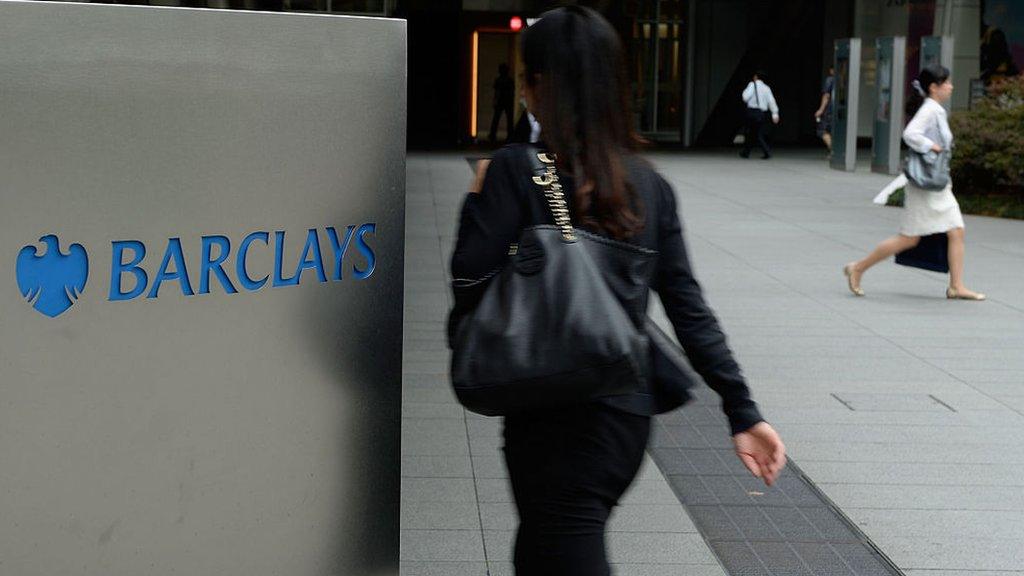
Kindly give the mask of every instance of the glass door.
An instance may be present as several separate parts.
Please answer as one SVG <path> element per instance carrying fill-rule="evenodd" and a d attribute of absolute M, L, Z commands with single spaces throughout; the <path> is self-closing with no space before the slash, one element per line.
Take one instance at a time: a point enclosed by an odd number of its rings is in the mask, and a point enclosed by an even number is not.
<path fill-rule="evenodd" d="M 638 131 L 648 137 L 659 140 L 679 140 L 682 132 L 684 115 L 683 100 L 683 67 L 685 51 L 685 28 L 683 17 L 685 10 L 685 0 L 641 0 L 637 5 L 632 30 L 632 50 L 631 73 L 633 84 L 635 124 Z"/>

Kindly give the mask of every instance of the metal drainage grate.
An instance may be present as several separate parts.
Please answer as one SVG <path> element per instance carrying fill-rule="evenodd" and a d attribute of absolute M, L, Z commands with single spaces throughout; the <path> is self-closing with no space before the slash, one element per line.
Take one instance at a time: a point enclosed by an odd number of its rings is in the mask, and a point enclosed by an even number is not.
<path fill-rule="evenodd" d="M 741 576 L 902 576 L 902 572 L 806 477 L 791 459 L 774 487 L 768 488 L 759 480 L 751 476 L 734 455 L 728 428 L 718 406 L 718 398 L 710 389 L 695 390 L 695 401 L 684 408 L 655 418 L 649 451 L 682 504 L 687 508 L 697 527 L 730 575 Z"/>

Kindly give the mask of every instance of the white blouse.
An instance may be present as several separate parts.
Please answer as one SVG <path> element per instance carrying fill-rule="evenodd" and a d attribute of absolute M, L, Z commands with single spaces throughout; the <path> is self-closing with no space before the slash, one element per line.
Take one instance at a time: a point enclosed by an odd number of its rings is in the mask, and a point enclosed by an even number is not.
<path fill-rule="evenodd" d="M 952 146 L 953 136 L 949 126 L 946 109 L 940 104 L 931 98 L 926 98 L 920 108 L 908 124 L 903 133 L 903 139 L 910 148 L 922 154 L 930 150 L 934 144 L 938 143 L 946 151 Z"/>
<path fill-rule="evenodd" d="M 903 133 L 903 139 L 910 148 L 922 154 L 928 152 L 932 147 L 937 142 L 944 150 L 948 150 L 952 146 L 953 136 L 948 123 L 947 112 L 943 106 L 931 98 L 926 98 L 917 112 L 906 127 Z M 883 188 L 873 200 L 875 204 L 884 205 L 890 196 L 898 190 L 908 186 L 908 180 L 903 172 L 898 177 Z"/>

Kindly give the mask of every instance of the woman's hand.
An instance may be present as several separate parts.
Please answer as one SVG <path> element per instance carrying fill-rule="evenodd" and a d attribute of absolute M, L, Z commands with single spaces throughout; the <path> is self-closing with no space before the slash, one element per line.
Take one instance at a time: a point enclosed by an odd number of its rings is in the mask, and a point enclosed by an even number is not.
<path fill-rule="evenodd" d="M 760 422 L 747 430 L 733 436 L 733 441 L 737 455 L 745 466 L 755 477 L 760 478 L 769 486 L 774 483 L 786 462 L 785 447 L 776 431 L 766 422 Z"/>
<path fill-rule="evenodd" d="M 940 145 L 936 143 L 932 145 L 931 150 L 937 153 L 941 153 L 943 150 L 942 146 L 940 146 Z"/>
<path fill-rule="evenodd" d="M 482 159 L 477 162 L 475 177 L 470 189 L 470 193 L 475 193 L 477 194 L 481 192 L 482 186 L 486 175 L 487 169 L 491 161 L 490 159 Z"/>

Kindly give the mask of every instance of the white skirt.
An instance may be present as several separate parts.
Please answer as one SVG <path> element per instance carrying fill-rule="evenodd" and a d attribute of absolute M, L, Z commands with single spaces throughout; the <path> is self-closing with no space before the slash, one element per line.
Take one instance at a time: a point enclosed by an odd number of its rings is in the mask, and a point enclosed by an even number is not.
<path fill-rule="evenodd" d="M 964 227 L 964 222 L 959 205 L 952 192 L 952 184 L 940 192 L 928 191 L 919 188 L 908 182 L 905 189 L 905 197 L 904 208 L 900 225 L 900 234 L 907 236 L 926 236 Z"/>

